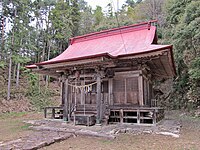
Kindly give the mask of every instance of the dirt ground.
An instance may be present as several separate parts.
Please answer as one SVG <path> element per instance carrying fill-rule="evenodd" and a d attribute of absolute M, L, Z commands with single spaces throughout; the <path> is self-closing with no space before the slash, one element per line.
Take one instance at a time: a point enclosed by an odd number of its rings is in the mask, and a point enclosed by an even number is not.
<path fill-rule="evenodd" d="M 41 150 L 57 150 L 55 149 L 64 150 L 199 150 L 200 148 L 200 144 L 199 140 L 200 136 L 199 132 L 198 134 L 194 132 L 190 132 L 188 136 L 188 134 L 183 135 L 188 137 L 182 137 L 178 139 L 177 139 L 170 137 L 159 135 L 146 135 L 148 134 L 142 135 L 132 135 L 128 134 L 121 135 L 116 139 L 111 141 L 103 139 L 94 138 L 88 137 L 81 137 L 71 138 L 65 141 L 58 143 L 52 145 L 44 148 Z"/>
<path fill-rule="evenodd" d="M 11 112 L 13 113 L 8 113 L 0 114 L 0 143 L 3 142 L 17 139 L 21 137 L 25 136 L 29 134 L 34 131 L 29 130 L 29 125 L 22 122 L 25 120 L 36 119 L 40 119 L 43 117 L 43 113 L 29 112 Z"/>
<path fill-rule="evenodd" d="M 101 138 L 87 137 L 79 136 L 68 139 L 43 148 L 41 150 L 88 150 L 115 150 L 113 149 L 122 150 L 200 150 L 200 118 L 193 118 L 184 113 L 177 112 L 173 111 L 166 115 L 169 119 L 173 118 L 181 121 L 182 125 L 180 138 L 175 138 L 168 136 L 152 134 L 140 134 L 142 135 L 123 134 L 119 135 L 116 139 L 112 140 L 108 140 Z M 24 120 L 41 119 L 43 114 L 41 113 L 12 113 L 8 114 L 0 115 L 0 142 L 3 141 L 13 140 L 32 133 L 32 131 L 28 129 L 29 125 L 23 123 Z"/>

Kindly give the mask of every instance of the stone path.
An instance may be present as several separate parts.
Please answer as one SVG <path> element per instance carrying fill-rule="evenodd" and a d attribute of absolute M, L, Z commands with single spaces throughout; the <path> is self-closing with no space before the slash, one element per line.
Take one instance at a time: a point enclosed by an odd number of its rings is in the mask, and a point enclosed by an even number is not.
<path fill-rule="evenodd" d="M 66 123 L 62 121 L 48 120 L 32 120 L 25 122 L 27 123 L 32 124 L 31 129 L 35 131 L 34 133 L 26 137 L 4 143 L 0 143 L 0 150 L 35 150 L 48 145 L 55 143 L 55 142 L 67 139 L 73 136 L 75 137 L 80 135 L 87 136 L 101 137 L 102 138 L 113 139 L 118 135 L 121 133 L 129 133 L 137 135 L 140 134 L 160 134 L 170 136 L 177 138 L 178 138 L 180 134 L 180 130 L 181 126 L 179 122 L 172 120 L 164 120 L 161 122 L 156 126 L 144 126 L 125 124 L 120 124 L 104 126 L 99 126 L 97 125 L 89 127 L 85 126 L 75 126 L 71 123 Z"/>
<path fill-rule="evenodd" d="M 34 120 L 27 122 L 35 126 L 30 127 L 35 130 L 44 131 L 42 130 L 49 131 L 54 131 L 72 133 L 76 135 L 86 135 L 91 136 L 102 137 L 110 139 L 114 139 L 119 133 L 125 133 L 140 134 L 145 133 L 158 134 L 169 135 L 173 137 L 179 137 L 180 133 L 181 126 L 180 122 L 173 120 L 168 120 L 166 119 L 161 122 L 155 126 L 138 125 L 124 124 L 119 124 L 103 126 L 96 126 L 98 125 L 88 127 L 86 126 L 75 126 L 72 124 L 68 123 L 64 123 L 60 121 L 44 120 Z"/>
<path fill-rule="evenodd" d="M 35 132 L 32 134 L 26 137 L 25 137 L 15 140 L 0 144 L 0 150 L 35 150 L 43 147 L 54 143 L 56 142 L 70 138 L 73 135 L 69 133 L 60 132 L 46 131 L 41 131 L 39 132 Z"/>

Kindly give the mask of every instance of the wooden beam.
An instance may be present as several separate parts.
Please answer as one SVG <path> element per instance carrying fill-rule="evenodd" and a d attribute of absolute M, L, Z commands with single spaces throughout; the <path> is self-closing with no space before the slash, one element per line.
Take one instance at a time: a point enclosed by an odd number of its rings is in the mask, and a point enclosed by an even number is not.
<path fill-rule="evenodd" d="M 84 73 L 86 74 L 80 74 L 80 78 L 84 78 L 91 77 L 93 78 L 96 74 L 97 73 L 86 73 L 88 74 Z M 76 78 L 76 76 L 74 75 L 70 75 L 69 78 Z"/>
<path fill-rule="evenodd" d="M 165 49 L 165 50 L 153 52 L 149 53 L 136 55 L 132 56 L 126 56 L 119 58 L 119 60 L 130 59 L 138 59 L 136 60 L 141 59 L 146 59 L 147 60 L 153 58 L 158 57 L 158 56 L 163 54 L 163 52 L 168 51 L 169 51 L 169 49 Z"/>
<path fill-rule="evenodd" d="M 129 71 L 138 70 L 137 65 L 136 66 L 132 67 L 134 66 L 128 67 L 121 67 L 117 66 L 117 67 L 111 69 L 114 70 L 116 72 Z"/>
<path fill-rule="evenodd" d="M 91 65 L 94 64 L 102 62 L 100 63 L 104 62 L 102 61 L 102 57 L 98 57 L 98 58 L 85 59 L 81 60 L 73 61 L 64 62 L 51 64 L 42 65 L 42 67 L 49 68 L 66 68 L 67 70 L 67 67 L 72 67 L 77 65 L 77 66 L 81 65 L 85 65 L 87 64 Z"/>

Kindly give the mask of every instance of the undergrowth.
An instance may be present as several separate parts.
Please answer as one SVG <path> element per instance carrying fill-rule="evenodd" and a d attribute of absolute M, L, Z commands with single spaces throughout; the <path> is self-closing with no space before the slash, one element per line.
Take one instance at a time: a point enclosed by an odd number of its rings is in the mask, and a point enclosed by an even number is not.
<path fill-rule="evenodd" d="M 52 104 L 52 102 L 51 98 L 54 94 L 53 90 L 51 90 L 47 87 L 45 86 L 41 86 L 39 82 L 40 82 L 39 79 L 39 75 L 33 73 L 29 73 L 28 76 L 29 88 L 27 90 L 27 95 L 30 101 L 30 102 L 33 106 L 36 111 L 41 111 L 43 108 Z"/>

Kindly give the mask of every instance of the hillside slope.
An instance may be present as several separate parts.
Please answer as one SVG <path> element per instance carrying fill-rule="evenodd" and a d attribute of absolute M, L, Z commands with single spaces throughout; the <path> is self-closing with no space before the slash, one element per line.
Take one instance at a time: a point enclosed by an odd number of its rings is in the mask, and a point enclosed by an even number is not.
<path fill-rule="evenodd" d="M 49 91 L 50 95 L 47 95 L 47 98 L 41 89 L 41 93 L 36 93 L 37 95 L 36 99 L 34 99 L 35 95 L 31 95 L 27 93 L 31 93 L 28 81 L 27 76 L 23 74 L 20 77 L 19 81 L 19 85 L 20 86 L 16 87 L 15 79 L 12 79 L 11 86 L 11 98 L 8 102 L 8 100 L 6 100 L 7 94 L 7 90 L 8 78 L 7 80 L 8 74 L 8 69 L 6 68 L 2 69 L 1 67 L 0 70 L 0 113 L 3 112 L 21 112 L 28 111 L 41 110 L 42 108 L 43 107 L 47 105 L 59 105 L 59 85 L 57 81 L 53 82 L 50 83 L 48 88 L 47 90 Z M 40 88 L 42 89 L 46 86 L 44 86 L 42 81 L 40 81 Z M 46 100 L 45 103 L 41 100 L 44 99 Z M 35 106 L 37 105 L 41 105 L 41 109 L 40 106 Z"/>

